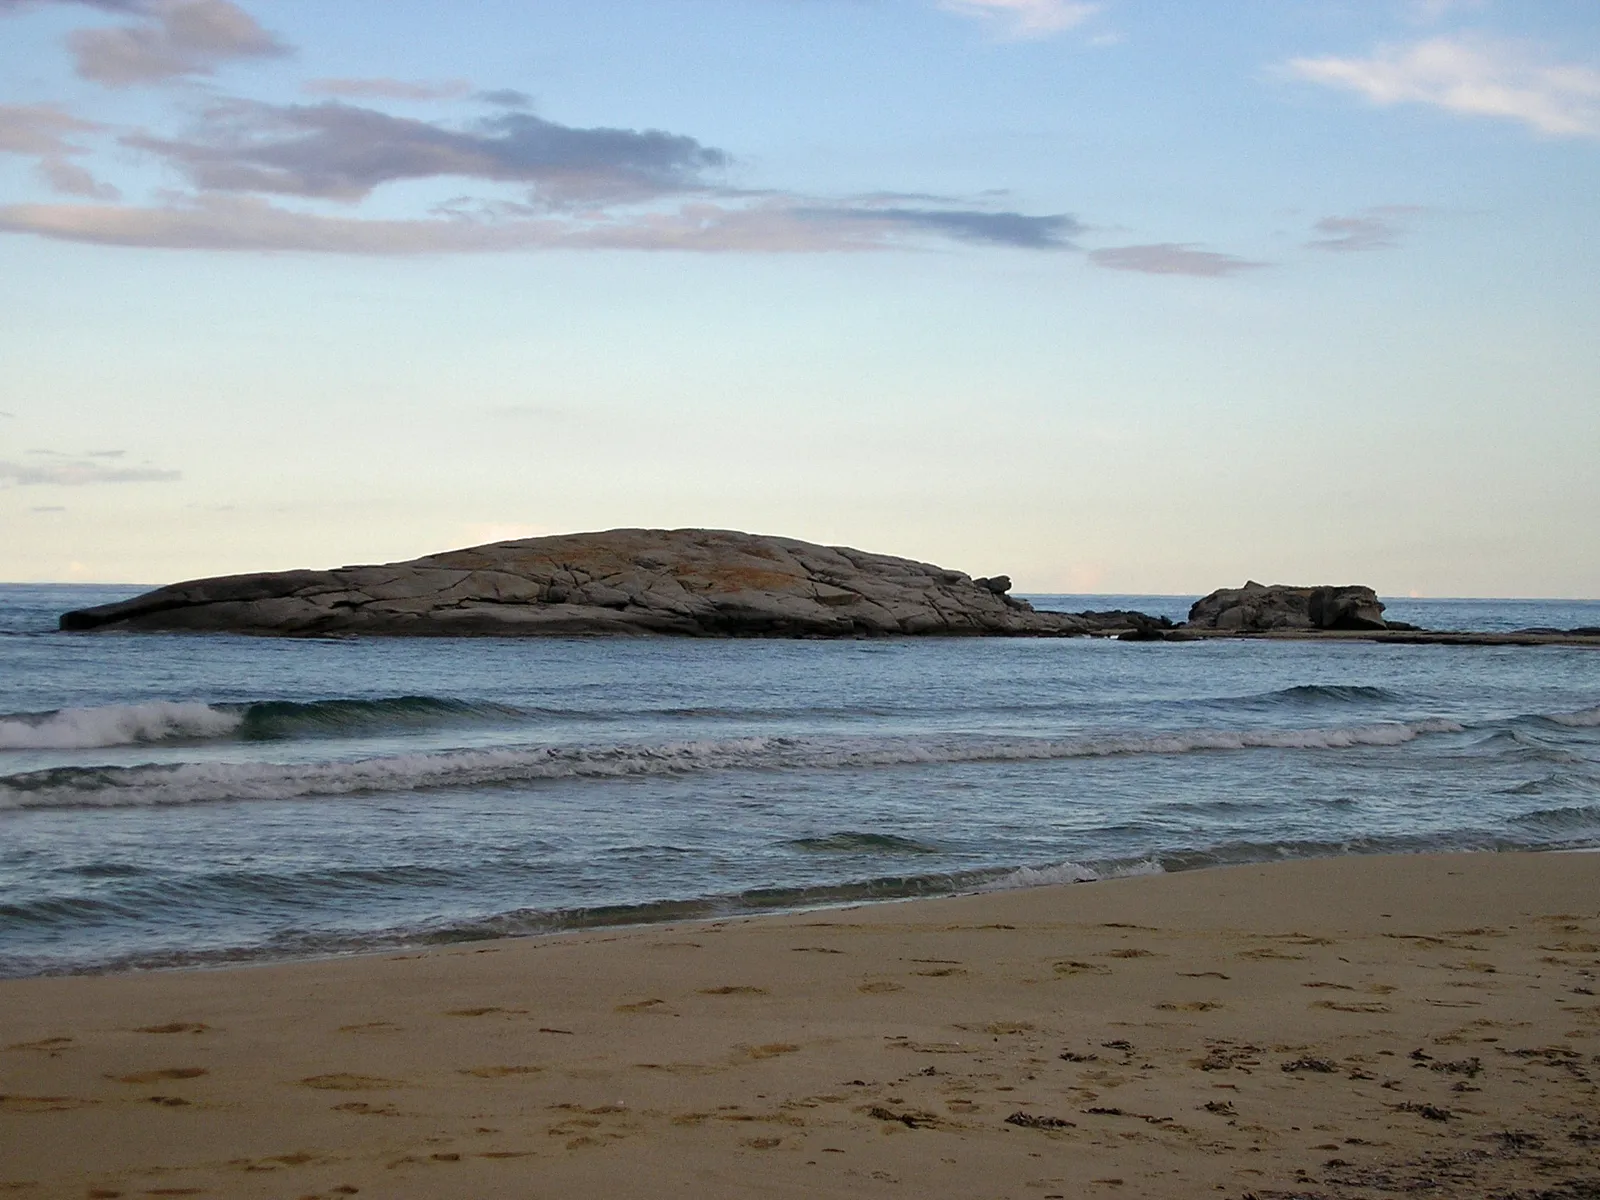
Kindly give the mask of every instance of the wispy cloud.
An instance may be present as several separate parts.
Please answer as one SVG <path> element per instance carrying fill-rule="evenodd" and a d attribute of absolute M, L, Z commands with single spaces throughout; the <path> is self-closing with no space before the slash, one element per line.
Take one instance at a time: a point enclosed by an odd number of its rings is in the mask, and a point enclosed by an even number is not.
<path fill-rule="evenodd" d="M 1032 216 L 1014 212 L 893 207 L 879 208 L 835 208 L 800 208 L 797 215 L 826 222 L 868 223 L 904 230 L 921 230 L 961 240 L 1034 249 L 1072 249 L 1070 238 L 1082 231 L 1083 226 L 1077 219 L 1067 214 Z"/>
<path fill-rule="evenodd" d="M 1079 228 L 1071 216 L 1040 217 L 969 210 L 889 212 L 818 207 L 778 197 L 754 202 L 695 200 L 642 210 L 475 219 L 452 217 L 392 220 L 331 216 L 284 209 L 257 197 L 206 195 L 184 204 L 161 207 L 72 204 L 0 205 L 0 232 L 28 233 L 53 239 L 107 245 L 179 249 L 308 252 L 377 255 L 478 253 L 520 250 L 610 249 L 782 253 L 862 251 L 927 244 L 928 239 L 951 238 L 1019 248 L 1065 245 L 1059 234 Z"/>
<path fill-rule="evenodd" d="M 182 76 L 209 75 L 229 60 L 285 56 L 291 49 L 265 30 L 252 16 L 228 0 L 147 0 L 137 4 L 97 4 L 102 8 L 124 11 L 137 18 L 136 24 L 75 30 L 67 38 L 79 76 L 112 87 L 157 83 Z"/>
<path fill-rule="evenodd" d="M 533 105 L 534 99 L 530 94 L 516 89 L 502 88 L 483 91 L 476 94 L 475 98 L 489 104 L 507 108 L 527 108 Z"/>
<path fill-rule="evenodd" d="M 705 171 L 728 165 L 730 155 L 687 136 L 652 130 L 571 127 L 522 112 L 507 112 L 462 129 L 339 102 L 283 106 L 233 100 L 210 109 L 189 137 L 177 139 L 140 135 L 127 138 L 125 144 L 160 155 L 204 190 L 359 200 L 384 183 L 450 176 L 534 185 L 552 202 L 637 198 L 700 187 Z"/>
<path fill-rule="evenodd" d="M 80 459 L 41 463 L 23 463 L 0 461 L 0 484 L 75 486 L 106 484 L 174 481 L 181 478 L 181 472 L 145 467 L 113 467 L 100 463 Z"/>
<path fill-rule="evenodd" d="M 1200 277 L 1220 277 L 1269 265 L 1229 254 L 1195 249 L 1190 244 L 1170 243 L 1158 243 L 1096 249 L 1089 253 L 1090 260 L 1098 266 L 1119 270 L 1161 275 L 1178 275 Z"/>
<path fill-rule="evenodd" d="M 1587 65 L 1546 61 L 1525 45 L 1466 34 L 1434 38 L 1408 45 L 1383 46 L 1367 58 L 1295 58 L 1284 69 L 1293 77 L 1354 92 L 1379 105 L 1418 103 L 1464 114 L 1517 120 L 1543 135 L 1600 137 L 1600 71 Z"/>
<path fill-rule="evenodd" d="M 1104 5 L 1083 0 L 939 0 L 940 7 L 951 12 L 995 23 L 1006 36 L 1024 39 L 1048 37 L 1077 27 L 1101 11 Z"/>
<path fill-rule="evenodd" d="M 76 4 L 112 12 L 134 12 L 144 10 L 148 5 L 147 0 L 0 0 L 0 17 L 31 8 L 54 4 L 62 5 Z"/>
<path fill-rule="evenodd" d="M 390 78 L 322 78 L 308 81 L 302 85 L 302 90 L 308 94 L 347 98 L 366 98 L 420 101 L 461 97 L 473 90 L 469 81 L 459 79 L 434 82 L 405 80 Z"/>
<path fill-rule="evenodd" d="M 0 207 L 0 230 L 100 244 L 215 250 L 281 250 L 365 254 L 465 253 L 528 249 L 670 249 L 707 252 L 808 252 L 906 247 L 944 241 L 1033 250 L 1070 248 L 1082 225 L 1070 214 L 1025 214 L 982 202 L 889 193 L 838 200 L 732 188 L 718 178 L 733 156 L 689 136 L 657 130 L 570 127 L 516 110 L 456 125 L 401 117 L 345 101 L 290 106 L 233 100 L 212 105 L 184 137 L 124 134 L 121 145 L 155 156 L 190 179 L 192 192 L 147 205 L 15 204 Z M 357 206 L 385 184 L 441 177 L 520 187 L 520 199 L 467 195 L 411 219 L 372 219 Z M 26 126 L 16 121 L 17 138 L 53 151 L 71 120 L 60 113 Z M 351 205 L 349 214 L 316 210 L 317 200 Z"/>
<path fill-rule="evenodd" d="M 1405 218 L 1426 211 L 1418 206 L 1391 205 L 1372 208 L 1354 215 L 1324 217 L 1314 223 L 1313 230 L 1318 236 L 1305 244 L 1311 248 L 1339 252 L 1355 252 L 1396 248 L 1405 229 Z"/>
<path fill-rule="evenodd" d="M 101 129 L 97 124 L 77 118 L 57 108 L 46 105 L 0 105 L 0 152 L 33 157 L 42 178 L 55 190 L 61 193 L 99 199 L 115 199 L 118 193 L 72 159 L 87 152 L 86 148 L 72 140 L 73 135 L 89 133 Z"/>

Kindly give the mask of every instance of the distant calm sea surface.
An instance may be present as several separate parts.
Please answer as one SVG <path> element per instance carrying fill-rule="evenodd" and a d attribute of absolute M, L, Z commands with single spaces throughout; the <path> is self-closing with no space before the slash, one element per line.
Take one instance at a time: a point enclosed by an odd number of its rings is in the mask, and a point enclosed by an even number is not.
<path fill-rule="evenodd" d="M 1129 643 L 1095 640 L 921 639 L 886 641 L 497 640 L 300 640 L 53 632 L 58 613 L 131 595 L 136 588 L 0 586 L 0 975 L 297 957 L 603 924 L 696 917 L 1312 855 L 1381 851 L 1600 846 L 1600 651 L 1564 647 L 1506 648 L 1275 642 Z M 1391 601 L 1389 616 L 1435 629 L 1600 626 L 1600 602 Z M 1039 608 L 1133 608 L 1181 619 L 1192 597 L 1035 597 Z"/>

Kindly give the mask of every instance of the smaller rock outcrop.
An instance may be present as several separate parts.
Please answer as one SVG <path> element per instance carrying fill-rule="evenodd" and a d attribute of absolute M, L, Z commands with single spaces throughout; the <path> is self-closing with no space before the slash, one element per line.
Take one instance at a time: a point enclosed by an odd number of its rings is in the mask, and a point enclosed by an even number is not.
<path fill-rule="evenodd" d="M 1308 587 L 1261 584 L 1250 580 L 1240 589 L 1218 589 L 1195 603 L 1188 612 L 1189 627 L 1241 633 L 1302 630 L 1384 630 L 1389 628 L 1383 617 L 1384 606 L 1371 588 L 1357 585 Z"/>

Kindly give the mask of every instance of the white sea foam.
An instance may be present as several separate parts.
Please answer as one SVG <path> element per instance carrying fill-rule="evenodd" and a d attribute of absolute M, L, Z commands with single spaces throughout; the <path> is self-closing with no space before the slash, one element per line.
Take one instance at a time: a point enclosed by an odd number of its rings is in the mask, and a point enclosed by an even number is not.
<path fill-rule="evenodd" d="M 1271 748 L 1311 750 L 1400 745 L 1427 734 L 1460 732 L 1463 726 L 1444 719 L 1315 730 L 1205 730 L 1060 739 L 924 738 L 832 739 L 769 737 L 578 748 L 520 747 L 291 764 L 218 762 L 136 767 L 59 768 L 0 778 L 0 809 L 76 806 L 118 806 L 277 799 L 444 787 L 469 787 L 568 778 L 613 778 L 736 769 L 772 770 L 841 769 L 933 763 L 1000 762 Z"/>
<path fill-rule="evenodd" d="M 1103 877 L 1093 869 L 1071 861 L 1041 867 L 1020 867 L 985 883 L 983 891 L 1011 890 L 1049 885 L 1067 884 L 1095 881 Z"/>
<path fill-rule="evenodd" d="M 1113 865 L 1101 871 L 1070 860 L 1041 867 L 1019 867 L 989 881 L 981 890 L 988 891 L 1014 890 L 1042 886 L 1079 883 L 1121 878 L 1142 877 L 1167 873 L 1160 863 L 1149 859 Z"/>
<path fill-rule="evenodd" d="M 198 702 L 153 701 L 131 705 L 67 709 L 45 714 L 0 718 L 0 750 L 63 749 L 99 748 L 178 738 L 214 737 L 229 734 L 241 724 L 242 716 Z"/>
<path fill-rule="evenodd" d="M 1549 714 L 1548 719 L 1558 724 L 1570 727 L 1595 727 L 1600 726 L 1600 705 L 1590 708 L 1568 713 Z"/>

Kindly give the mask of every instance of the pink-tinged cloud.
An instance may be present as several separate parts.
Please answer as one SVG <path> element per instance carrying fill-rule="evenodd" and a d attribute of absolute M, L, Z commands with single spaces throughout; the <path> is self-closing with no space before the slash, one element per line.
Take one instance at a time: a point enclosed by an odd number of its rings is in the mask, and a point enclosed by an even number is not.
<path fill-rule="evenodd" d="M 77 148 L 67 140 L 71 135 L 93 131 L 100 128 L 97 124 L 73 116 L 56 107 L 48 105 L 0 105 L 0 152 L 30 155 L 44 155 L 77 152 Z"/>
<path fill-rule="evenodd" d="M 457 79 L 435 82 L 402 80 L 391 78 L 323 78 L 311 80 L 302 85 L 302 91 L 308 94 L 340 98 L 360 98 L 417 101 L 456 98 L 467 94 L 473 89 L 469 81 Z"/>
<path fill-rule="evenodd" d="M 240 59 L 282 57 L 291 49 L 262 28 L 251 15 L 228 0 L 148 0 L 129 11 L 138 21 L 133 25 L 75 30 L 67 38 L 79 76 L 112 87 L 157 83 L 182 76 L 209 75 L 226 62 Z"/>
<path fill-rule="evenodd" d="M 1513 119 L 1544 135 L 1600 137 L 1600 71 L 1587 65 L 1544 61 L 1523 45 L 1469 35 L 1434 38 L 1410 45 L 1383 46 L 1367 58 L 1294 58 L 1284 68 L 1291 75 L 1303 80 L 1358 93 L 1376 105 L 1422 104 L 1461 114 Z"/>
<path fill-rule="evenodd" d="M 77 118 L 54 107 L 45 105 L 0 105 L 0 152 L 34 157 L 39 174 L 54 190 L 66 194 L 104 200 L 118 198 L 117 190 L 103 183 L 71 159 L 88 151 L 71 140 L 72 135 L 93 132 L 102 128 L 98 124 Z"/>
<path fill-rule="evenodd" d="M 1375 207 L 1358 214 L 1329 216 L 1316 221 L 1312 229 L 1318 236 L 1305 243 L 1310 248 L 1339 252 L 1355 252 L 1396 248 L 1406 228 L 1406 218 L 1428 212 L 1423 206 L 1388 205 Z"/>
<path fill-rule="evenodd" d="M 170 207 L 70 204 L 0 205 L 0 232 L 25 233 L 58 240 L 117 246 L 196 250 L 277 251 L 373 255 L 453 254 L 537 250 L 672 250 L 707 253 L 804 253 L 872 250 L 923 245 L 930 239 L 956 239 L 1033 248 L 1032 241 L 1014 242 L 1016 221 L 1071 222 L 1071 218 L 1027 218 L 1017 214 L 911 210 L 888 214 L 805 207 L 781 201 L 742 205 L 709 201 L 690 201 L 671 208 L 570 217 L 563 215 L 528 216 L 509 206 L 510 215 L 389 220 L 325 215 L 279 208 L 257 197 L 210 196 Z M 992 219 L 998 226 L 987 237 L 979 219 Z"/>
<path fill-rule="evenodd" d="M 1096 249 L 1087 255 L 1095 265 L 1111 269 L 1161 275 L 1177 275 L 1199 277 L 1220 277 L 1269 265 L 1228 254 L 1194 249 L 1190 244 L 1158 243 Z"/>

